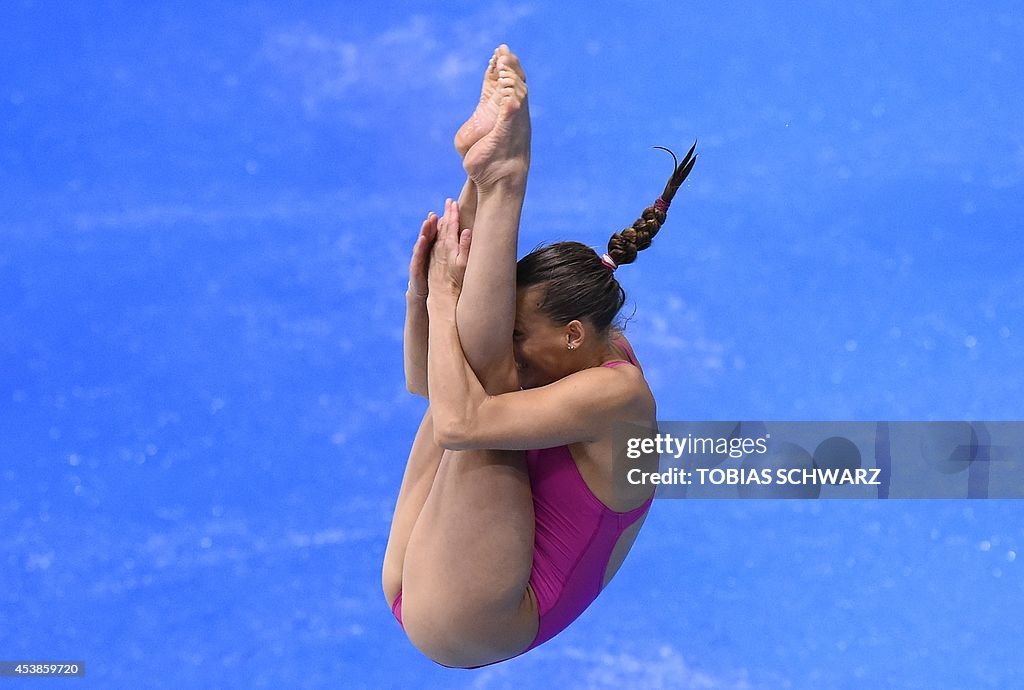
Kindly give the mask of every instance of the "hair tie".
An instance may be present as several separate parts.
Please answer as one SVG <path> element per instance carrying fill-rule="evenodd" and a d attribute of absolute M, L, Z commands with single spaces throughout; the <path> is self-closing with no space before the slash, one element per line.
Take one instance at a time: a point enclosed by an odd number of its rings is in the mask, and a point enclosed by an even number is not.
<path fill-rule="evenodd" d="M 615 261 L 611 258 L 609 254 L 606 253 L 601 256 L 601 261 L 603 265 L 613 272 L 617 269 L 617 265 Z"/>
<path fill-rule="evenodd" d="M 660 195 L 654 203 L 654 208 L 666 214 L 670 205 L 670 201 L 665 201 Z"/>

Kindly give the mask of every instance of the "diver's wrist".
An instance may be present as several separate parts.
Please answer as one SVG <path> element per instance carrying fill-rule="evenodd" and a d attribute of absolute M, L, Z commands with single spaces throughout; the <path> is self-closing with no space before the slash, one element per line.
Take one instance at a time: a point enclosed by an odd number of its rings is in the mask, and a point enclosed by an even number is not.
<path fill-rule="evenodd" d="M 453 312 L 458 300 L 458 296 L 459 292 L 453 287 L 449 288 L 445 287 L 437 287 L 431 290 L 426 298 L 426 305 L 429 311 L 451 310 Z"/>

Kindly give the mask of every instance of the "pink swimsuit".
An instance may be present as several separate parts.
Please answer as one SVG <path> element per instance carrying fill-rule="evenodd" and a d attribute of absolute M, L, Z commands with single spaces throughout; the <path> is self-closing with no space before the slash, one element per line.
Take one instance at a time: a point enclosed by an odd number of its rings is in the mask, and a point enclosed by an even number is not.
<path fill-rule="evenodd" d="M 592 493 L 579 471 L 567 445 L 526 452 L 535 513 L 535 541 L 532 569 L 529 582 L 537 598 L 539 614 L 539 625 L 536 637 L 524 653 L 551 639 L 575 620 L 601 592 L 605 573 L 614 548 L 624 531 L 644 515 L 651 505 L 653 495 L 639 507 L 627 512 L 615 512 L 605 505 Z M 401 592 L 391 608 L 401 625 Z M 640 367 L 626 341 L 620 341 L 629 358 L 629 364 Z M 613 367 L 628 363 L 618 359 L 601 365 Z"/>

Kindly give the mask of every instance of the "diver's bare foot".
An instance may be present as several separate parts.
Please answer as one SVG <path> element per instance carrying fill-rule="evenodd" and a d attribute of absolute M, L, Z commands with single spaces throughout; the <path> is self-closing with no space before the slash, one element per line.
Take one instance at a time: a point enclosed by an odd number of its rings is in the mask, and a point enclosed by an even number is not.
<path fill-rule="evenodd" d="M 485 72 L 480 100 L 474 112 L 459 129 L 454 138 L 454 146 L 462 158 L 471 147 L 492 129 L 497 119 L 500 105 L 499 91 L 497 87 L 498 78 L 497 61 L 502 49 L 498 48 L 493 53 Z"/>
<path fill-rule="evenodd" d="M 529 167 L 531 130 L 527 99 L 527 89 L 524 74 L 517 57 L 504 45 L 499 48 L 496 61 L 497 80 L 495 93 L 499 104 L 494 124 L 466 153 L 463 160 L 465 171 L 482 192 L 501 180 L 511 179 L 524 181 Z"/>

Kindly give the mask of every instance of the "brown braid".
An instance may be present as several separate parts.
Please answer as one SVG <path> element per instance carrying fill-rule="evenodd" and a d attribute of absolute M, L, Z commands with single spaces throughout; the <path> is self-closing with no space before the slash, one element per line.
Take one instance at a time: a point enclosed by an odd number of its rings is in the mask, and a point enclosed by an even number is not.
<path fill-rule="evenodd" d="M 665 187 L 661 197 L 645 209 L 639 218 L 631 226 L 612 236 L 608 243 L 608 254 L 617 265 L 627 264 L 635 261 L 638 252 L 650 247 L 653 239 L 665 222 L 668 208 L 675 194 L 692 169 L 697 157 L 695 153 L 696 141 L 680 164 L 670 149 L 658 146 L 654 147 L 667 151 L 672 155 L 674 163 L 674 171 Z"/>

